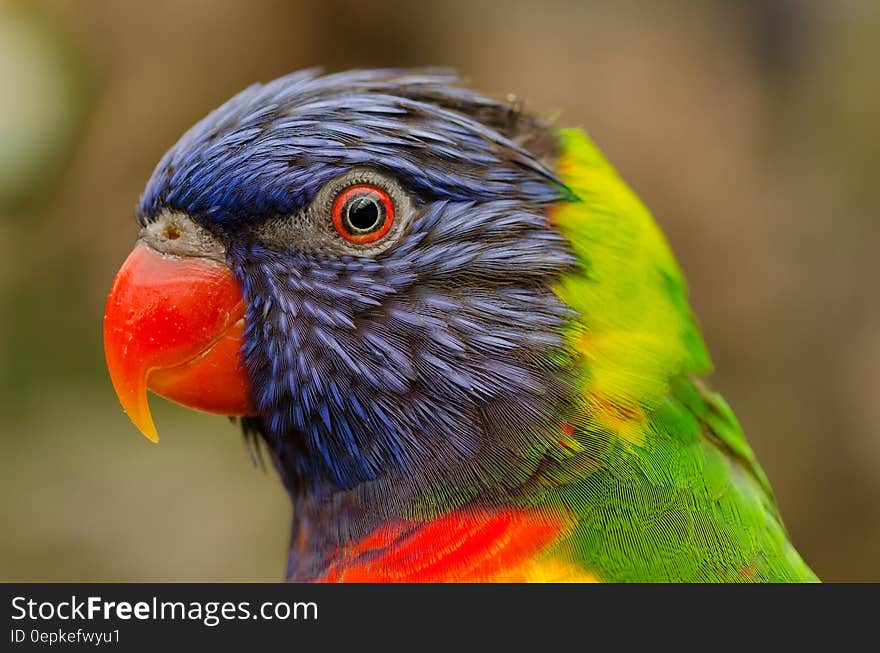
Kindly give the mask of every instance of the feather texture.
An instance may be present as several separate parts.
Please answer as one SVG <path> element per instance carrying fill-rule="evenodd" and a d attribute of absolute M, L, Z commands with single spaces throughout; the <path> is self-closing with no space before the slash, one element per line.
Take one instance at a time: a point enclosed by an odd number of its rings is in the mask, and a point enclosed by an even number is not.
<path fill-rule="evenodd" d="M 712 366 L 687 300 L 686 283 L 655 221 L 580 129 L 555 132 L 540 120 L 459 87 L 447 72 L 384 70 L 321 76 L 311 70 L 247 89 L 191 129 L 160 163 L 141 200 L 139 215 L 145 225 L 167 211 L 185 213 L 220 239 L 247 301 L 244 354 L 259 414 L 243 420 L 246 435 L 264 442 L 295 504 L 288 577 L 297 580 L 410 580 L 801 581 L 816 579 L 788 540 L 767 481 L 730 408 L 700 380 Z M 351 252 L 328 235 L 320 194 L 334 181 L 351 174 L 372 174 L 406 196 L 405 226 L 389 244 L 374 252 Z"/>

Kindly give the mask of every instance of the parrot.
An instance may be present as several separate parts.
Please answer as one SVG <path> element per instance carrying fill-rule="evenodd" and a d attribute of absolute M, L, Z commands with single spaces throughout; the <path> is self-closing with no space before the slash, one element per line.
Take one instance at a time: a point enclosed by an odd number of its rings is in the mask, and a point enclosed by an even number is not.
<path fill-rule="evenodd" d="M 480 94 L 447 68 L 323 71 L 311 68 L 244 89 L 192 127 L 162 156 L 137 204 L 138 240 L 112 282 L 103 320 L 105 359 L 114 389 L 131 422 L 150 440 L 159 441 L 148 403 L 148 391 L 196 410 L 228 416 L 240 426 L 246 444 L 269 458 L 291 500 L 292 514 L 285 580 L 292 582 L 639 582 L 817 582 L 817 577 L 791 542 L 768 480 L 729 405 L 706 381 L 713 365 L 689 302 L 686 281 L 658 224 L 581 127 L 563 127 L 528 111 L 513 96 L 499 100 Z"/>

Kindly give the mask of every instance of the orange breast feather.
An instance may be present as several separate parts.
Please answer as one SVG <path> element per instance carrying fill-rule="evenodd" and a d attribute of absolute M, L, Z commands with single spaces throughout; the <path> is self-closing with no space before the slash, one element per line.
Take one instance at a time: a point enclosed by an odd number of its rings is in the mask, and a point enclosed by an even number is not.
<path fill-rule="evenodd" d="M 566 519 L 532 511 L 499 510 L 458 510 L 430 522 L 422 523 L 401 522 L 381 527 L 359 542 L 337 552 L 336 560 L 323 580 L 327 582 L 595 582 L 595 577 L 570 562 L 554 558 L 549 553 L 550 546 L 569 532 L 570 527 Z"/>

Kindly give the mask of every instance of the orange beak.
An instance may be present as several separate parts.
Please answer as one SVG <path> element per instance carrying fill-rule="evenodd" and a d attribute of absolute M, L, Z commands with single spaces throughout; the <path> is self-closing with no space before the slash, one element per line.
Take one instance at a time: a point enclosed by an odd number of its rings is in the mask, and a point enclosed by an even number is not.
<path fill-rule="evenodd" d="M 104 319 L 104 340 L 107 365 L 114 388 L 124 409 L 136 427 L 150 440 L 158 442 L 158 435 L 150 413 L 147 397 L 148 389 L 175 402 L 202 411 L 232 416 L 253 414 L 250 382 L 240 356 L 245 306 L 239 286 L 227 266 L 204 259 L 168 257 L 140 242 L 126 260 L 115 278 L 108 297 Z"/>

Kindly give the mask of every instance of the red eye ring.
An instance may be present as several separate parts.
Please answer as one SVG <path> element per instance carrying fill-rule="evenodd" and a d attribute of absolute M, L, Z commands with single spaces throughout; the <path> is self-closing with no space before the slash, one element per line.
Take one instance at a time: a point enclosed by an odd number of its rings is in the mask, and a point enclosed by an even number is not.
<path fill-rule="evenodd" d="M 382 189 L 368 184 L 358 184 L 347 188 L 340 192 L 334 200 L 332 208 L 332 217 L 334 228 L 347 241 L 358 244 L 369 244 L 377 241 L 387 234 L 393 223 L 395 212 L 393 201 L 388 193 Z M 375 218 L 372 222 L 367 223 L 371 216 Z M 358 217 L 359 212 L 366 217 Z"/>

